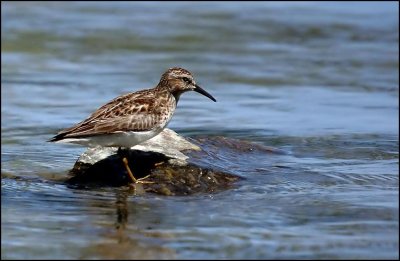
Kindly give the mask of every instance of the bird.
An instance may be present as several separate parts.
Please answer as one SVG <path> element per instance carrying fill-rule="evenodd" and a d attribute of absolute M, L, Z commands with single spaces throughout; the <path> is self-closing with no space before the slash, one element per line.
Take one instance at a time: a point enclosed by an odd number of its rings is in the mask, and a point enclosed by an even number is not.
<path fill-rule="evenodd" d="M 190 91 L 194 91 L 203 95 L 216 102 L 215 98 L 197 84 L 191 72 L 185 69 L 178 67 L 172 67 L 165 71 L 162 75 L 158 84 L 153 88 L 128 93 L 117 97 L 100 107 L 84 120 L 69 128 L 60 131 L 48 142 L 63 143 L 71 143 L 83 145 L 89 147 L 118 147 L 118 152 L 123 148 L 130 148 L 154 137 L 160 133 L 167 125 L 170 121 L 174 113 L 181 95 L 185 92 Z M 144 180 L 147 177 L 140 179 L 135 178 L 129 167 L 127 158 L 123 156 L 122 160 L 132 183 L 151 183 Z"/>

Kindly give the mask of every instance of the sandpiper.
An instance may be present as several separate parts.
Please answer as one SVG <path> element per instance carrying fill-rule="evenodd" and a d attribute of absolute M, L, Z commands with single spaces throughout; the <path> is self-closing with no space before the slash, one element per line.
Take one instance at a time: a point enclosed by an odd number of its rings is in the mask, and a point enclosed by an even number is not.
<path fill-rule="evenodd" d="M 61 131 L 49 141 L 53 142 L 74 143 L 92 147 L 102 146 L 109 147 L 129 148 L 145 141 L 157 135 L 165 128 L 172 117 L 181 94 L 187 91 L 195 91 L 207 97 L 216 102 L 215 98 L 195 83 L 192 73 L 182 68 L 175 67 L 167 70 L 162 76 L 157 86 L 153 88 L 130 93 L 119 96 L 102 106 L 94 112 L 86 119 L 72 127 Z M 127 159 L 124 156 L 122 160 L 133 183 L 148 183 L 140 179 L 136 179 L 129 168 Z"/>

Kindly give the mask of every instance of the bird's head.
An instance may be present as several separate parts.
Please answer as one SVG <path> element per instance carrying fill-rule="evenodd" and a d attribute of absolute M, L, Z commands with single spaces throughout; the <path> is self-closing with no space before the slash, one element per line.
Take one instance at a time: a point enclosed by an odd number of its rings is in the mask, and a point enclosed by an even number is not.
<path fill-rule="evenodd" d="M 159 88 L 168 88 L 171 94 L 173 94 L 178 101 L 181 94 L 187 91 L 194 91 L 199 93 L 207 97 L 216 102 L 216 99 L 210 94 L 203 89 L 198 85 L 196 83 L 192 74 L 188 71 L 182 68 L 174 67 L 167 70 L 162 76 L 158 85 Z"/>

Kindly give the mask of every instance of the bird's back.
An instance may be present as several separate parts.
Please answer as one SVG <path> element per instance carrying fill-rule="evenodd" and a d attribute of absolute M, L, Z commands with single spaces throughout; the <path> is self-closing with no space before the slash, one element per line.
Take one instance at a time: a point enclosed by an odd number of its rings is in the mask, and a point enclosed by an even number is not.
<path fill-rule="evenodd" d="M 175 98 L 167 91 L 155 89 L 148 89 L 119 96 L 101 107 L 94 112 L 86 119 L 72 127 L 63 130 L 50 140 L 54 142 L 70 138 L 76 139 L 100 135 L 107 135 L 119 132 L 124 132 L 128 131 L 141 132 L 150 131 L 155 128 L 164 128 L 171 118 L 176 106 Z"/>

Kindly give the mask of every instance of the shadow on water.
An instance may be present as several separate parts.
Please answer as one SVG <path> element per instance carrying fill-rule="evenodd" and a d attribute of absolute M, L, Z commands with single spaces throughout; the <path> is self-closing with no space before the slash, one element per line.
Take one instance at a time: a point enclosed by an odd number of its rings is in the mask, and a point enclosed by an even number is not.
<path fill-rule="evenodd" d="M 3 209 L 2 218 L 9 219 L 8 226 L 16 228 L 12 234 L 16 237 L 19 233 L 19 228 L 13 225 L 23 220 L 25 229 L 35 231 L 37 235 L 45 236 L 49 230 L 53 231 L 52 240 L 60 240 L 64 237 L 71 238 L 65 245 L 66 256 L 82 259 L 88 258 L 113 259 L 147 259 L 176 258 L 175 253 L 172 249 L 163 246 L 164 234 L 152 231 L 152 227 L 140 221 L 145 219 L 142 213 L 158 207 L 149 202 L 135 197 L 136 193 L 126 187 L 115 189 L 107 189 L 95 188 L 83 190 L 79 189 L 62 189 L 65 185 L 62 180 L 55 181 L 14 177 L 8 174 L 2 174 L 2 182 L 9 184 L 2 187 L 2 196 L 10 198 L 10 200 L 2 203 L 8 210 Z M 31 257 L 46 256 L 50 257 L 58 247 L 50 245 L 46 237 L 39 241 L 29 236 L 24 239 L 30 245 L 25 249 L 31 252 Z M 18 204 L 31 212 L 34 218 L 21 216 L 13 204 Z M 35 202 L 17 200 L 22 193 L 36 198 Z M 11 245 L 13 241 L 9 241 L 6 245 L 18 251 L 19 247 Z M 73 254 L 68 250 L 76 248 L 77 243 L 80 249 Z M 41 229 L 34 224 L 40 220 L 41 224 Z M 6 252 L 6 256 L 13 257 L 12 253 Z M 42 252 L 45 248 L 48 251 Z M 17 188 L 16 192 L 13 188 Z"/>
<path fill-rule="evenodd" d="M 142 212 L 142 209 L 150 209 L 150 205 L 139 204 L 132 200 L 127 201 L 133 197 L 133 192 L 125 191 L 118 191 L 115 195 L 115 229 L 101 235 L 103 238 L 102 242 L 90 246 L 82 250 L 81 258 L 120 259 L 155 259 L 176 258 L 175 250 L 163 246 L 162 242 L 166 236 L 157 232 L 153 232 L 151 226 L 144 227 L 139 223 L 135 222 L 141 217 L 137 214 Z"/>

